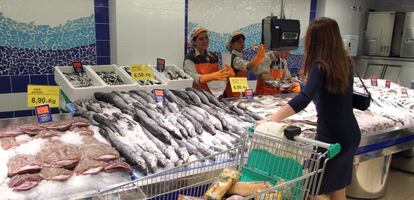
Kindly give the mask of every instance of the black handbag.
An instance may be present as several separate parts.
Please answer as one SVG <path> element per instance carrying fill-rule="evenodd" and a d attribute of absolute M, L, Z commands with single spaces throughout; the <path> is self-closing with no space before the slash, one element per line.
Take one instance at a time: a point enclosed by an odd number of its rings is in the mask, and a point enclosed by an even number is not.
<path fill-rule="evenodd" d="M 361 82 L 366 93 L 362 93 L 354 91 L 353 92 L 353 108 L 363 111 L 367 110 L 369 108 L 371 100 L 372 100 L 371 95 L 367 89 L 364 83 L 358 74 L 357 75 L 358 77 Z"/>

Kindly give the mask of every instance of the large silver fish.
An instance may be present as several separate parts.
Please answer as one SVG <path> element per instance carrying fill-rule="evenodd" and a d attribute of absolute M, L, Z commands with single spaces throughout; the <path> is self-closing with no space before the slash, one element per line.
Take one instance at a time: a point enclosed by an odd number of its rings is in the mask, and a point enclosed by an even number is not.
<path fill-rule="evenodd" d="M 194 103 L 189 96 L 185 91 L 174 90 L 170 90 L 171 92 L 179 98 L 183 100 L 186 104 L 192 104 Z"/>
<path fill-rule="evenodd" d="M 148 116 L 144 111 L 136 109 L 135 112 L 134 116 L 134 120 L 139 121 L 141 125 L 147 129 L 152 134 L 164 143 L 167 144 L 171 144 L 171 135 L 164 129 L 158 126 L 158 124 L 154 121 L 148 117 Z"/>
<path fill-rule="evenodd" d="M 176 119 L 178 123 L 182 125 L 182 126 L 186 128 L 187 132 L 189 137 L 194 137 L 196 134 L 195 128 L 193 124 L 185 117 L 179 113 L 179 114 L 176 115 Z"/>
<path fill-rule="evenodd" d="M 137 102 L 137 100 L 133 98 L 126 92 L 116 91 L 111 91 L 115 94 L 122 98 L 126 103 L 131 104 L 135 102 Z"/>
<path fill-rule="evenodd" d="M 176 103 L 180 108 L 181 108 L 185 107 L 187 103 L 183 100 L 180 98 L 179 98 L 173 93 L 168 89 L 165 89 L 165 94 L 168 100 L 168 101 Z"/>
<path fill-rule="evenodd" d="M 203 156 L 204 155 L 200 153 L 195 146 L 184 140 L 180 140 L 182 141 L 177 141 L 177 143 L 181 146 L 179 147 L 183 147 L 186 148 L 189 153 L 189 154 L 194 155 L 199 159 L 201 159 Z"/>
<path fill-rule="evenodd" d="M 149 94 L 142 90 L 131 90 L 130 92 L 134 93 L 140 96 L 148 103 L 156 104 L 155 103 L 155 101 L 153 97 L 151 97 L 153 96 Z"/>
<path fill-rule="evenodd" d="M 200 121 L 198 121 L 192 117 L 192 116 L 185 112 L 180 113 L 188 120 L 192 123 L 195 128 L 196 133 L 201 134 L 204 130 L 202 126 L 199 122 Z"/>
<path fill-rule="evenodd" d="M 133 148 L 126 144 L 116 137 L 116 135 L 108 128 L 102 127 L 104 128 L 100 128 L 99 133 L 107 139 L 111 144 L 111 145 L 115 147 L 128 162 L 137 167 L 137 170 L 141 173 L 145 175 L 148 174 L 148 168 L 146 164 L 146 161 L 140 156 L 142 152 L 138 152 Z"/>
<path fill-rule="evenodd" d="M 146 107 L 150 107 L 148 102 L 143 98 L 135 93 L 131 92 L 129 92 L 129 95 L 140 103 L 142 106 Z"/>
<path fill-rule="evenodd" d="M 178 161 L 178 156 L 175 152 L 173 147 L 169 146 L 168 146 L 162 142 L 157 138 L 152 135 L 146 128 L 142 127 L 143 131 L 146 135 L 168 159 L 165 167 L 167 167 L 171 164 L 168 163 L 168 160 L 173 163 Z"/>
<path fill-rule="evenodd" d="M 202 104 L 201 100 L 197 94 L 193 91 L 189 90 L 186 91 L 187 94 L 191 99 L 194 103 L 196 105 L 200 105 Z"/>
<path fill-rule="evenodd" d="M 215 117 L 215 116 L 210 114 L 205 110 L 199 107 L 191 105 L 189 105 L 189 109 L 190 108 L 199 113 L 203 115 L 202 116 L 212 124 L 213 124 L 215 128 L 221 131 L 223 131 L 223 126 L 220 120 Z"/>
<path fill-rule="evenodd" d="M 127 113 L 132 115 L 133 114 L 132 111 L 128 105 L 122 98 L 117 95 L 113 93 L 106 93 L 96 92 L 94 95 L 97 100 L 102 101 L 113 104 L 115 107 L 119 108 L 122 112 Z"/>

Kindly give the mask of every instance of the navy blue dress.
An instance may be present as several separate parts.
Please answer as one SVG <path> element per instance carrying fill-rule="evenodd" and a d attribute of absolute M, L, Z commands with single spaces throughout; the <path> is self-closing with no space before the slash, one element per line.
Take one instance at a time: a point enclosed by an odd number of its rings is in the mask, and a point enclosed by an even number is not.
<path fill-rule="evenodd" d="M 324 73 L 320 70 L 317 64 L 314 64 L 311 69 L 305 86 L 300 93 L 293 98 L 288 104 L 294 109 L 296 113 L 303 109 L 313 100 L 316 107 L 317 115 L 317 130 L 316 139 L 328 143 L 340 143 L 341 147 L 341 152 L 335 157 L 327 162 L 319 193 L 320 194 L 328 194 L 337 190 L 345 187 L 351 183 L 353 164 L 353 158 L 360 141 L 361 137 L 359 126 L 353 113 L 352 99 L 353 95 L 353 77 L 351 72 L 349 79 L 349 85 L 344 93 L 336 94 L 329 92 L 326 88 L 326 81 Z"/>

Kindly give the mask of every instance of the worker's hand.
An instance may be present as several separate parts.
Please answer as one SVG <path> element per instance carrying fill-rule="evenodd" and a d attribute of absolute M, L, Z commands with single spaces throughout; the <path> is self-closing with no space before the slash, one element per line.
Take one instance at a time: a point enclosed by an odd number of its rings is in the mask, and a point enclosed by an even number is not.
<path fill-rule="evenodd" d="M 263 44 L 260 44 L 258 50 L 257 54 L 256 55 L 251 62 L 253 63 L 251 64 L 257 65 L 261 64 L 263 61 L 265 57 L 265 48 Z"/>
<path fill-rule="evenodd" d="M 234 77 L 236 75 L 233 69 L 230 65 L 226 65 L 224 69 L 223 70 L 229 73 L 229 77 Z"/>
<path fill-rule="evenodd" d="M 299 93 L 301 90 L 300 84 L 296 82 L 294 82 L 292 88 L 292 92 L 295 93 Z"/>
<path fill-rule="evenodd" d="M 201 75 L 200 78 L 200 83 L 205 83 L 214 80 L 227 80 L 227 79 L 230 75 L 231 74 L 227 71 L 223 69 L 224 70 L 222 70 L 208 74 Z"/>

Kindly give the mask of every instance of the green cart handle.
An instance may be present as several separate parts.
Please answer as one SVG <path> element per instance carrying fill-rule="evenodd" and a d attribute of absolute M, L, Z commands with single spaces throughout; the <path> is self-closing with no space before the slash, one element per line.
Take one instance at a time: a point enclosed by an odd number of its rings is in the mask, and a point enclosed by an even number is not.
<path fill-rule="evenodd" d="M 339 143 L 331 144 L 312 139 L 306 138 L 299 135 L 300 133 L 301 132 L 299 127 L 296 128 L 299 128 L 299 131 L 290 132 L 289 134 L 286 134 L 287 131 L 285 131 L 285 137 L 290 140 L 294 141 L 298 141 L 303 142 L 308 144 L 312 144 L 316 146 L 321 147 L 325 149 L 327 149 L 327 156 L 330 160 L 331 159 L 340 153 L 341 149 L 341 145 Z M 253 135 L 255 131 L 255 124 L 251 123 L 247 129 L 247 133 L 250 135 Z"/>

